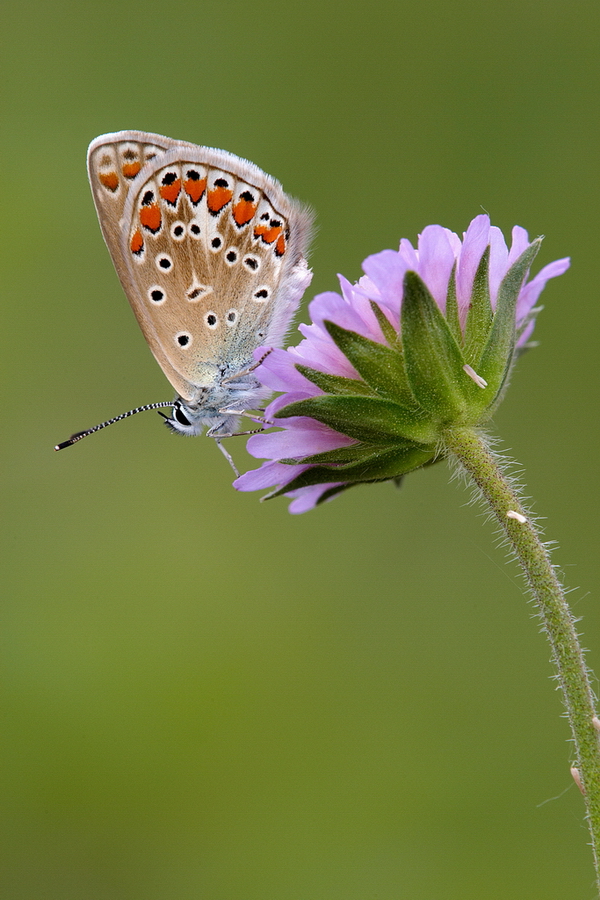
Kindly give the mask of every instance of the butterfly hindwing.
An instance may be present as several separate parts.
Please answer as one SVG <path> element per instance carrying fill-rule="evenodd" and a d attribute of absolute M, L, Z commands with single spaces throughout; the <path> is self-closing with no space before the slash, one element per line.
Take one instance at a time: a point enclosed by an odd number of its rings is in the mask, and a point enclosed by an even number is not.
<path fill-rule="evenodd" d="M 88 170 L 101 227 L 122 284 L 149 345 L 171 383 L 184 399 L 191 400 L 201 387 L 214 385 L 218 380 L 246 369 L 252 363 L 254 350 L 265 343 L 279 343 L 299 298 L 294 284 L 307 272 L 303 257 L 309 237 L 311 217 L 307 210 L 287 196 L 276 181 L 252 164 L 225 152 L 140 132 L 120 132 L 94 140 L 88 154 Z"/>

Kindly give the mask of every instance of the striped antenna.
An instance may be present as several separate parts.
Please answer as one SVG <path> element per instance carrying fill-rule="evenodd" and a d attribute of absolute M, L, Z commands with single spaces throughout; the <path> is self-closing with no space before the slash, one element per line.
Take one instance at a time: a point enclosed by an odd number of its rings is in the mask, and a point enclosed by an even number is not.
<path fill-rule="evenodd" d="M 163 401 L 146 405 L 131 410 L 95 426 L 87 430 L 75 433 L 67 440 L 54 446 L 55 451 L 63 449 L 74 444 L 85 437 L 119 421 L 141 412 L 155 410 L 161 408 L 173 406 L 173 401 Z"/>

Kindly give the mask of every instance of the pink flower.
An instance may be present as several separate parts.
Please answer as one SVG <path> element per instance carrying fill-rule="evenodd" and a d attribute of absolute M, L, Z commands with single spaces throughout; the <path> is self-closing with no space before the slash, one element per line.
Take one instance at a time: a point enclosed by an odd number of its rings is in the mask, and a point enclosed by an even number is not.
<path fill-rule="evenodd" d="M 246 447 L 253 456 L 268 459 L 259 469 L 247 472 L 233 483 L 238 490 L 247 491 L 276 486 L 274 493 L 293 497 L 289 512 L 302 513 L 354 484 L 393 479 L 436 459 L 437 431 L 454 423 L 478 424 L 487 419 L 497 404 L 515 353 L 526 345 L 534 327 L 537 301 L 547 281 L 567 271 L 569 259 L 562 259 L 545 266 L 531 281 L 526 279 L 540 241 L 530 242 L 525 229 L 513 227 L 510 251 L 499 228 L 491 226 L 488 215 L 480 215 L 473 220 L 462 239 L 441 225 L 427 226 L 419 237 L 416 249 L 404 238 L 398 251 L 384 250 L 365 259 L 364 274 L 354 286 L 340 276 L 341 294 L 329 291 L 316 296 L 309 306 L 311 324 L 298 327 L 304 338 L 297 347 L 272 350 L 255 373 L 265 386 L 283 393 L 266 409 L 266 419 L 276 417 L 283 430 L 251 436 Z M 428 380 L 434 370 L 439 373 L 438 381 Z"/>

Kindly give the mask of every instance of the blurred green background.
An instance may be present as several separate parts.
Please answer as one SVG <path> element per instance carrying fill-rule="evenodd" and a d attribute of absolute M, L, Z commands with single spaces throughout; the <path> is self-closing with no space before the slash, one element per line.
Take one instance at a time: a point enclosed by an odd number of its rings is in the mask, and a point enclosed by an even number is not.
<path fill-rule="evenodd" d="M 595 2 L 414 3 L 398 0 L 357 3 L 148 0 L 142 4 L 4 0 L 1 35 L 3 396 L 2 813 L 0 894 L 4 900 L 476 900 L 595 897 L 582 801 L 569 776 L 571 746 L 545 643 L 514 568 L 494 543 L 493 530 L 443 465 L 407 478 L 404 487 L 360 487 L 305 516 L 291 517 L 282 498 L 259 506 L 258 495 L 235 494 L 228 467 L 211 441 L 170 438 L 155 414 L 137 417 L 58 455 L 51 447 L 74 431 L 172 393 L 136 326 L 100 235 L 85 173 L 86 144 L 105 131 L 137 128 L 226 149 L 254 161 L 317 211 L 319 228 L 311 259 L 315 274 L 310 294 L 335 288 L 337 271 L 355 280 L 363 258 L 436 221 L 460 233 L 483 208 L 507 232 L 515 222 L 546 238 L 538 264 L 571 254 L 572 270 L 547 288 L 536 336 L 542 346 L 522 359 L 494 428 L 519 462 L 566 577 L 593 667 L 600 672 L 597 536 L 597 426 L 598 71 L 599 5 Z M 241 439 L 229 447 L 243 469 L 251 465 Z"/>

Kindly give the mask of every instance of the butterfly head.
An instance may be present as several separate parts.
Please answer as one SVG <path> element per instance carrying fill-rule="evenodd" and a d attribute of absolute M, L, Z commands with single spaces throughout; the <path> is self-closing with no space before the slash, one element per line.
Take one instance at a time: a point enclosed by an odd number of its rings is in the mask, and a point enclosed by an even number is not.
<path fill-rule="evenodd" d="M 205 414 L 200 414 L 199 410 L 188 404 L 180 397 L 174 401 L 170 417 L 160 412 L 163 417 L 166 425 L 171 432 L 187 436 L 196 436 L 202 433 L 205 423 Z"/>
<path fill-rule="evenodd" d="M 230 407 L 222 408 L 223 404 L 206 402 L 213 392 L 207 390 L 207 397 L 202 398 L 199 402 L 186 401 L 179 396 L 173 403 L 170 417 L 160 412 L 165 424 L 171 432 L 185 436 L 198 436 L 207 428 L 207 435 L 216 438 L 230 436 L 236 431 L 240 416 L 244 410 Z M 228 392 L 227 400 L 230 405 L 235 396 L 236 392 Z"/>

